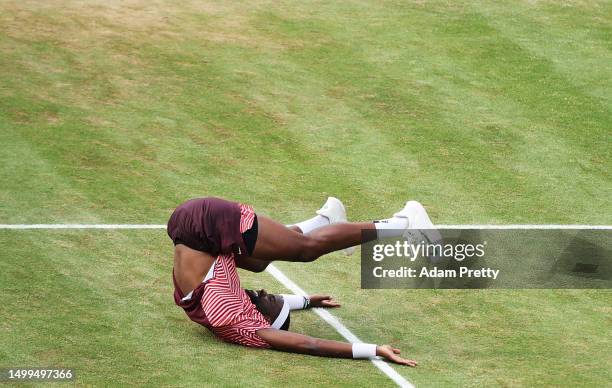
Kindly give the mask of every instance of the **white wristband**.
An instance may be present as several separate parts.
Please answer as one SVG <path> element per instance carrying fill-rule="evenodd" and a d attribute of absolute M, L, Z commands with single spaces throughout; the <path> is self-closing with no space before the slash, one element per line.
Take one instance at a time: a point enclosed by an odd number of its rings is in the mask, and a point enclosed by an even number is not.
<path fill-rule="evenodd" d="M 303 309 L 307 308 L 309 305 L 309 303 L 307 303 L 307 298 L 303 296 L 299 295 L 293 295 L 281 294 L 284 300 L 288 303 L 290 310 Z"/>
<path fill-rule="evenodd" d="M 376 357 L 376 352 L 377 346 L 376 344 L 354 343 L 352 345 L 352 350 L 353 358 L 367 358 Z"/>

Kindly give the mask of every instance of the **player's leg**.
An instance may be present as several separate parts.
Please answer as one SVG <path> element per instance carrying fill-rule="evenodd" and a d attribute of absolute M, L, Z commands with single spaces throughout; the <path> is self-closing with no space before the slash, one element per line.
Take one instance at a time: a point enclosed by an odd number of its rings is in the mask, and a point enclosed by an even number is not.
<path fill-rule="evenodd" d="M 423 238 L 432 242 L 440 240 L 440 236 L 430 220 L 424 207 L 416 201 L 409 201 L 402 210 L 394 214 L 391 218 L 373 222 L 351 223 L 334 223 L 309 230 L 309 223 L 299 223 L 295 225 L 301 229 L 302 234 L 266 217 L 260 217 L 260 223 L 259 234 L 255 248 L 251 256 L 256 259 L 265 260 L 312 261 L 324 254 L 354 246 L 378 238 L 389 238 L 403 236 L 407 228 L 424 230 L 416 238 Z M 320 213 L 325 207 L 316 213 Z"/>
<path fill-rule="evenodd" d="M 328 197 L 327 201 L 320 209 L 316 211 L 316 216 L 309 219 L 290 226 L 290 229 L 297 231 L 304 234 L 307 234 L 315 229 L 332 224 L 339 223 L 347 223 L 348 221 L 345 208 L 342 202 L 338 199 L 334 197 Z M 355 249 L 355 245 L 344 249 L 344 254 L 351 256 Z"/>
<path fill-rule="evenodd" d="M 402 236 L 406 228 L 434 228 L 425 210 L 419 202 L 411 201 L 399 212 L 394 214 L 391 218 L 373 222 L 325 224 L 331 222 L 315 218 L 288 227 L 264 216 L 258 216 L 259 228 L 257 242 L 251 256 L 243 258 L 237 263 L 240 267 L 256 272 L 262 272 L 272 260 L 280 260 L 306 262 L 314 260 L 324 254 L 354 246 L 378 238 L 386 238 Z M 429 240 L 436 240 L 429 236 L 424 236 Z M 325 209 L 325 205 L 318 213 Z"/>
<path fill-rule="evenodd" d="M 341 201 L 334 197 L 329 197 L 321 209 L 317 210 L 315 216 L 306 220 L 297 223 L 293 225 L 288 225 L 287 228 L 291 231 L 296 232 L 301 234 L 309 232 L 320 227 L 329 225 L 332 223 L 347 222 L 346 211 Z M 238 267 L 254 272 L 261 272 L 266 269 L 271 261 L 269 258 L 264 259 L 252 257 L 253 250 L 255 245 L 251 233 L 251 241 L 253 247 L 250 251 L 251 257 L 242 256 L 236 263 Z M 259 233 L 257 232 L 255 236 Z"/>
<path fill-rule="evenodd" d="M 268 266 L 272 261 L 268 259 L 261 259 L 259 258 L 242 256 L 237 260 L 236 265 L 240 268 L 248 270 L 255 273 L 263 272 Z M 329 220 L 321 216 L 318 215 L 310 219 L 302 222 L 301 221 L 302 228 L 306 229 L 309 227 L 314 227 L 329 225 Z M 296 224 L 286 226 L 288 230 L 302 234 L 303 234 L 303 230 Z"/>
<path fill-rule="evenodd" d="M 374 222 L 352 223 L 341 223 L 326 225 L 304 233 L 299 233 L 294 226 L 293 230 L 265 216 L 258 216 L 259 228 L 257 242 L 251 258 L 270 261 L 275 260 L 297 261 L 304 262 L 312 261 L 322 255 L 356 245 L 376 238 Z M 372 230 L 368 237 L 367 231 L 362 238 L 362 231 Z"/>

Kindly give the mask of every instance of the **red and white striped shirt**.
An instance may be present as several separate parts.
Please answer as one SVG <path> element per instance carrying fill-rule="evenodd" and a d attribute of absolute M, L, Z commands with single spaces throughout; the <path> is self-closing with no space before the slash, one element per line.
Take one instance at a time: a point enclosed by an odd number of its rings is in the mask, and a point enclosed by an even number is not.
<path fill-rule="evenodd" d="M 255 347 L 269 347 L 269 345 L 256 334 L 257 330 L 269 328 L 270 324 L 252 303 L 245 291 L 240 286 L 240 281 L 235 266 L 234 256 L 218 256 L 215 268 L 215 274 L 213 279 L 206 283 L 204 294 L 201 300 L 201 305 L 210 325 L 210 329 L 220 338 L 225 341 Z"/>

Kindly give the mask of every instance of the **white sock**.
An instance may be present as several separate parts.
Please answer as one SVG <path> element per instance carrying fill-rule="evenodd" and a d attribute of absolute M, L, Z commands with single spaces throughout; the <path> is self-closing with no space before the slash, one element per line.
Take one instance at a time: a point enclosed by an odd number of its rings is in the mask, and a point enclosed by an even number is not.
<path fill-rule="evenodd" d="M 310 219 L 297 223 L 293 225 L 299 227 L 303 234 L 306 234 L 313 230 L 330 224 L 329 219 L 324 216 L 318 215 Z"/>
<path fill-rule="evenodd" d="M 403 235 L 404 231 L 408 226 L 408 218 L 392 217 L 392 218 L 374 221 L 377 232 L 378 238 L 384 238 L 399 237 Z"/>

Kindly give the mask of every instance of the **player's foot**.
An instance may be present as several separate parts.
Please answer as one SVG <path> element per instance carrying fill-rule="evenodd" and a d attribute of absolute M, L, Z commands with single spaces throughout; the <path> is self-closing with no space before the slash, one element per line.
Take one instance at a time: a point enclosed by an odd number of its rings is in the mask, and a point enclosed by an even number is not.
<path fill-rule="evenodd" d="M 411 243 L 417 243 L 424 241 L 429 244 L 438 244 L 442 243 L 442 237 L 440 233 L 435 227 L 430 218 L 425 208 L 418 201 L 408 201 L 403 209 L 393 215 L 395 217 L 408 219 L 408 225 L 404 237 Z M 433 262 L 439 261 L 439 257 L 428 257 Z"/>
<path fill-rule="evenodd" d="M 317 210 L 316 213 L 329 219 L 330 224 L 341 223 L 347 222 L 346 210 L 342 202 L 338 199 L 334 197 L 328 197 L 326 202 L 321 209 Z M 350 247 L 343 250 L 346 255 L 352 255 L 357 247 Z"/>
<path fill-rule="evenodd" d="M 340 200 L 334 197 L 328 197 L 326 202 L 321 209 L 317 210 L 316 213 L 329 219 L 331 225 L 332 224 L 344 222 L 347 222 L 346 211 L 344 206 Z"/>

